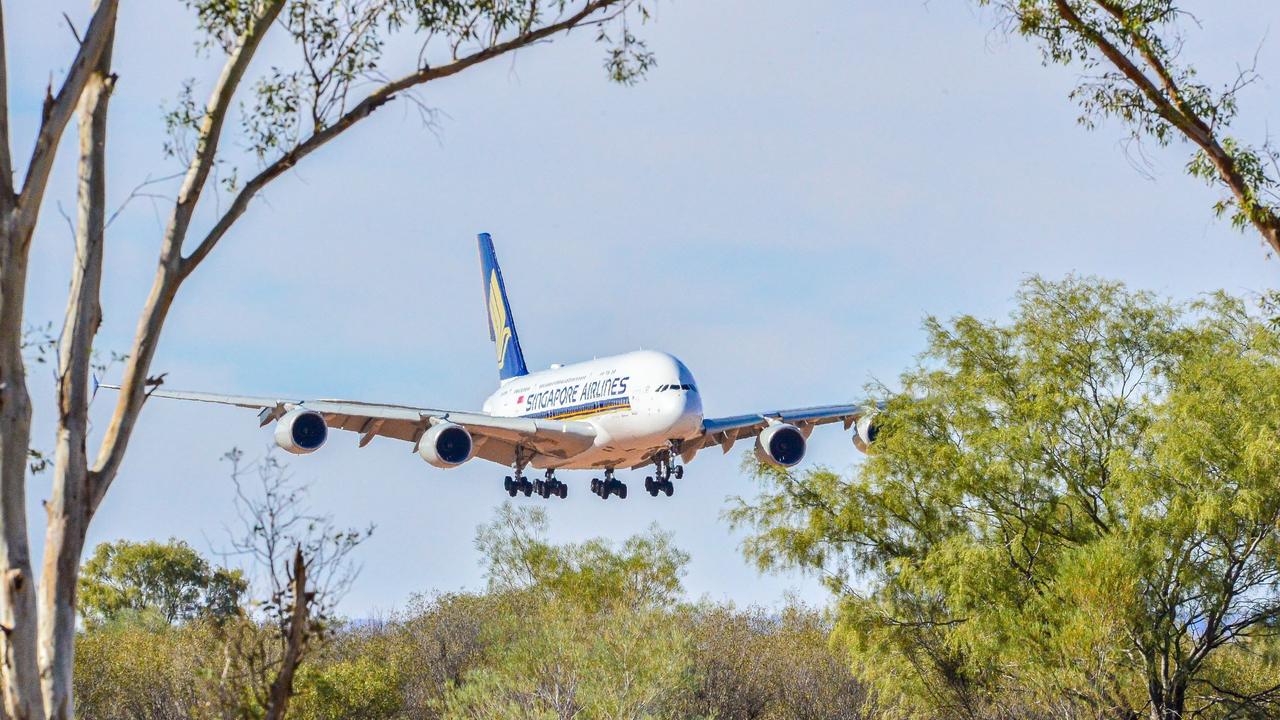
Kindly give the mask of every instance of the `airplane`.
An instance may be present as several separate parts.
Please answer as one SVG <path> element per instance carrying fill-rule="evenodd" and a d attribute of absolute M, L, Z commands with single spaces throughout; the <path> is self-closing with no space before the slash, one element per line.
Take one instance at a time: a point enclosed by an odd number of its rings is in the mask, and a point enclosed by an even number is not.
<path fill-rule="evenodd" d="M 700 450 L 718 444 L 726 454 L 739 439 L 755 438 L 755 454 L 763 461 L 789 469 L 804 460 L 809 435 L 817 425 L 841 422 L 859 450 L 867 453 L 878 431 L 874 418 L 878 407 L 845 404 L 770 411 L 717 418 L 703 417 L 700 388 L 688 368 L 677 357 L 661 352 L 644 350 L 531 372 L 526 365 L 491 235 L 481 232 L 478 241 L 490 337 L 495 346 L 500 387 L 482 403 L 481 411 L 456 411 L 344 400 L 270 398 L 154 389 L 148 397 L 215 403 L 258 410 L 261 428 L 274 422 L 274 440 L 281 449 L 300 456 L 314 452 L 326 443 L 330 427 L 358 433 L 361 448 L 378 435 L 408 442 L 422 459 L 436 468 L 451 469 L 477 457 L 513 469 L 502 481 L 506 494 L 566 499 L 569 487 L 555 476 L 558 470 L 596 470 L 602 475 L 591 480 L 591 492 L 602 499 L 628 497 L 627 485 L 615 477 L 616 470 L 654 467 L 653 474 L 645 477 L 644 488 L 649 495 L 671 497 L 685 467 Z M 524 476 L 527 468 L 543 470 L 545 476 L 532 482 Z"/>

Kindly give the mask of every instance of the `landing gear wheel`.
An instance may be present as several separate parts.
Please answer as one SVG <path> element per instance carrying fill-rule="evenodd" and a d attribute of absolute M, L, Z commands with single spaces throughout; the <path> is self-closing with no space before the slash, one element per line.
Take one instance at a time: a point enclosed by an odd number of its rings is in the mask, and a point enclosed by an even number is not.
<path fill-rule="evenodd" d="M 525 478 L 520 481 L 520 490 L 525 497 L 529 497 L 532 493 L 533 488 L 533 484 Z"/>
<path fill-rule="evenodd" d="M 627 485 L 619 482 L 615 490 L 616 493 L 620 499 L 625 500 L 627 497 Z"/>
<path fill-rule="evenodd" d="M 534 492 L 540 496 L 545 497 L 544 491 L 545 487 L 545 483 L 541 480 L 536 480 L 538 481 L 534 481 Z"/>
<path fill-rule="evenodd" d="M 510 476 L 505 476 L 503 483 L 503 487 L 506 492 L 511 493 L 513 481 Z"/>
<path fill-rule="evenodd" d="M 674 477 L 677 479 L 682 479 L 684 474 L 684 469 L 682 465 L 677 465 L 674 469 Z"/>
<path fill-rule="evenodd" d="M 600 493 L 601 483 L 598 478 L 593 478 L 590 485 L 591 493 L 599 495 Z"/>
<path fill-rule="evenodd" d="M 644 483 L 644 487 L 647 492 L 652 495 L 654 494 L 654 481 L 652 477 L 646 477 Z"/>
<path fill-rule="evenodd" d="M 558 491 L 558 497 L 563 500 L 567 498 L 568 491 L 568 487 L 565 483 L 560 483 L 557 489 Z"/>
<path fill-rule="evenodd" d="M 662 485 L 661 491 L 668 497 L 671 497 L 674 491 L 674 485 L 669 481 L 665 481 Z M 655 494 L 656 497 L 656 491 Z"/>

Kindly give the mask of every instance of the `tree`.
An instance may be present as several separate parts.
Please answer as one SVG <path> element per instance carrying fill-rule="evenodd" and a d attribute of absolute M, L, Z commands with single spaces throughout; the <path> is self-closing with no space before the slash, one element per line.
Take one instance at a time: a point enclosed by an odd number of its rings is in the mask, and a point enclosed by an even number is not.
<path fill-rule="evenodd" d="M 490 663 L 469 673 L 463 685 L 448 689 L 441 704 L 443 719 L 525 718 L 602 720 L 610 718 L 683 718 L 677 700 L 687 692 L 694 678 L 688 637 L 662 613 L 653 610 L 633 611 L 623 608 L 581 615 L 568 605 L 531 604 L 523 611 L 506 615 L 506 625 L 495 628 L 504 635 Z"/>
<path fill-rule="evenodd" d="M 912 716 L 1149 717 L 1153 720 L 1265 715 L 1280 710 L 1280 668 L 1273 639 L 1280 613 L 1280 334 L 1239 300 L 1220 294 L 1188 306 L 1172 304 L 1113 283 L 1070 278 L 1058 283 L 1033 278 L 1023 286 L 1011 323 L 1000 324 L 962 315 L 949 323 L 928 319 L 929 345 L 917 368 L 902 375 L 902 393 L 890 394 L 876 448 L 850 480 L 824 469 L 796 473 L 757 467 L 766 492 L 755 502 L 738 501 L 728 516 L 755 531 L 745 550 L 762 567 L 797 566 L 820 572 L 839 600 L 835 641 L 848 652 L 855 672 Z"/>
<path fill-rule="evenodd" d="M 95 0 L 89 23 L 77 31 L 78 49 L 59 87 L 50 89 L 21 184 L 16 184 L 11 150 L 3 17 L 0 21 L 0 627 L 0 667 L 5 713 L 18 720 L 73 717 L 72 684 L 77 576 L 86 531 L 120 468 L 149 388 L 159 383 L 151 367 L 170 310 L 185 282 L 230 232 L 260 191 L 393 100 L 418 103 L 413 90 L 577 28 L 593 28 L 609 48 L 604 67 L 615 82 L 634 82 L 654 61 L 632 29 L 631 19 L 648 17 L 641 0 L 514 0 L 510 2 L 413 0 L 186 0 L 197 19 L 199 45 L 225 58 L 220 75 L 208 85 L 208 101 L 195 101 L 196 81 L 187 84 L 167 121 L 171 133 L 165 148 L 179 166 L 151 289 L 139 316 L 112 417 L 92 459 L 87 446 L 89 387 L 93 340 L 101 320 L 100 291 L 105 243 L 108 110 L 115 79 L 111 63 L 114 41 L 132 39 L 133 28 L 116 28 L 117 0 Z M 79 117 L 79 163 L 74 262 L 70 271 L 70 291 L 57 354 L 57 427 L 43 562 L 37 589 L 30 560 L 24 481 L 29 457 L 31 404 L 22 356 L 24 292 L 33 233 L 61 138 L 74 113 Z M 293 50 L 290 60 L 268 69 L 252 66 L 259 47 L 274 35 Z M 417 65 L 396 71 L 382 65 L 392 44 L 416 46 Z M 196 210 L 208 206 L 214 220 L 202 226 Z"/>
<path fill-rule="evenodd" d="M 226 618 L 239 612 L 241 599 L 248 586 L 240 571 L 210 566 L 209 562 L 184 542 L 170 539 L 169 543 L 120 541 L 99 544 L 82 569 L 79 589 L 81 617 L 92 622 L 107 622 L 125 613 L 156 612 L 168 625 L 197 617 Z"/>
<path fill-rule="evenodd" d="M 74 679 L 79 716 L 96 720 L 201 720 L 214 718 L 210 679 L 218 678 L 218 647 L 214 641 L 213 624 L 201 618 L 175 627 L 154 620 L 154 616 L 145 616 L 138 621 L 128 619 L 110 623 L 91 625 L 77 635 L 76 673 Z"/>
<path fill-rule="evenodd" d="M 597 538 L 581 543 L 552 544 L 547 540 L 548 522 L 545 510 L 540 508 L 518 507 L 509 502 L 500 506 L 491 522 L 478 528 L 475 543 L 486 564 L 490 590 L 498 593 L 529 592 L 571 602 L 585 612 L 592 612 L 618 605 L 636 608 L 668 607 L 677 600 L 681 587 L 680 579 L 689 560 L 688 554 L 674 546 L 670 535 L 652 526 L 647 534 L 629 537 L 618 550 L 608 540 Z"/>
<path fill-rule="evenodd" d="M 447 690 L 439 706 L 443 718 L 680 718 L 677 702 L 693 683 L 689 635 L 667 615 L 680 590 L 679 578 L 689 557 L 672 546 L 669 537 L 656 531 L 628 539 L 618 551 L 606 541 L 594 540 L 579 544 L 551 545 L 545 538 L 547 519 L 541 508 L 518 508 L 505 502 L 492 522 L 478 529 L 476 543 L 487 563 L 491 591 L 505 598 L 504 611 L 487 628 L 491 653 L 484 664 L 468 672 L 463 683 Z"/>
<path fill-rule="evenodd" d="M 242 452 L 234 448 L 223 457 L 232 463 L 231 477 L 236 487 L 236 504 L 244 532 L 231 540 L 234 553 L 248 558 L 265 597 L 253 603 L 255 613 L 240 616 L 241 622 L 222 627 L 227 665 L 223 672 L 225 705 L 245 714 L 270 720 L 284 720 L 296 690 L 295 678 L 306 657 L 330 632 L 333 609 L 357 574 L 349 554 L 372 535 L 373 527 L 342 529 L 335 526 L 330 516 L 311 513 L 305 505 L 307 487 L 296 482 L 285 465 L 270 454 L 245 466 Z M 246 489 L 244 477 L 256 478 L 258 489 Z"/>
<path fill-rule="evenodd" d="M 801 720 L 861 720 L 874 717 L 864 686 L 851 675 L 841 653 L 831 650 L 828 641 L 830 625 L 817 610 L 791 601 L 776 611 L 756 607 L 741 609 L 728 605 L 702 603 L 685 613 L 694 648 L 693 661 L 698 677 L 680 716 L 726 720 L 782 719 Z"/>
<path fill-rule="evenodd" d="M 1070 95 L 1082 108 L 1081 124 L 1092 129 L 1101 118 L 1120 119 L 1134 141 L 1150 140 L 1163 147 L 1178 139 L 1192 144 L 1197 151 L 1186 166 L 1189 173 L 1225 190 L 1225 197 L 1214 206 L 1218 217 L 1229 213 L 1235 228 L 1253 227 L 1269 247 L 1269 253 L 1280 253 L 1280 151 L 1267 139 L 1255 147 L 1231 135 L 1231 124 L 1237 114 L 1239 92 L 1258 78 L 1252 66 L 1217 89 L 1199 80 L 1194 67 L 1180 58 L 1188 22 L 1195 23 L 1194 17 L 1174 0 L 978 0 L 979 5 L 996 7 L 1010 29 L 1038 42 L 1044 62 L 1081 68 L 1085 76 Z"/>

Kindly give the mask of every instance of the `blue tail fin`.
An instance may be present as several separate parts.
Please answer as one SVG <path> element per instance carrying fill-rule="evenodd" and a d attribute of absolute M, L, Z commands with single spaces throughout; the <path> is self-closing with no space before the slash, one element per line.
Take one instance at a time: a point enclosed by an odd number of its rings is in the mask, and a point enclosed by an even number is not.
<path fill-rule="evenodd" d="M 486 306 L 488 311 L 490 335 L 495 344 L 499 374 L 501 380 L 527 375 L 528 371 L 518 338 L 501 271 L 489 233 L 479 233 L 478 238 Z"/>

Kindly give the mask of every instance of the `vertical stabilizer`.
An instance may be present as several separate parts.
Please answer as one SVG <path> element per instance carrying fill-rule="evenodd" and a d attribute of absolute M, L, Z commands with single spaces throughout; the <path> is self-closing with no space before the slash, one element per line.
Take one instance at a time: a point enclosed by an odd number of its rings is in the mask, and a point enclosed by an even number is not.
<path fill-rule="evenodd" d="M 502 381 L 528 374 L 528 370 L 523 356 L 500 268 L 498 264 L 491 236 L 487 233 L 479 233 L 478 239 L 485 298 L 491 338 L 495 344 L 499 376 Z"/>

